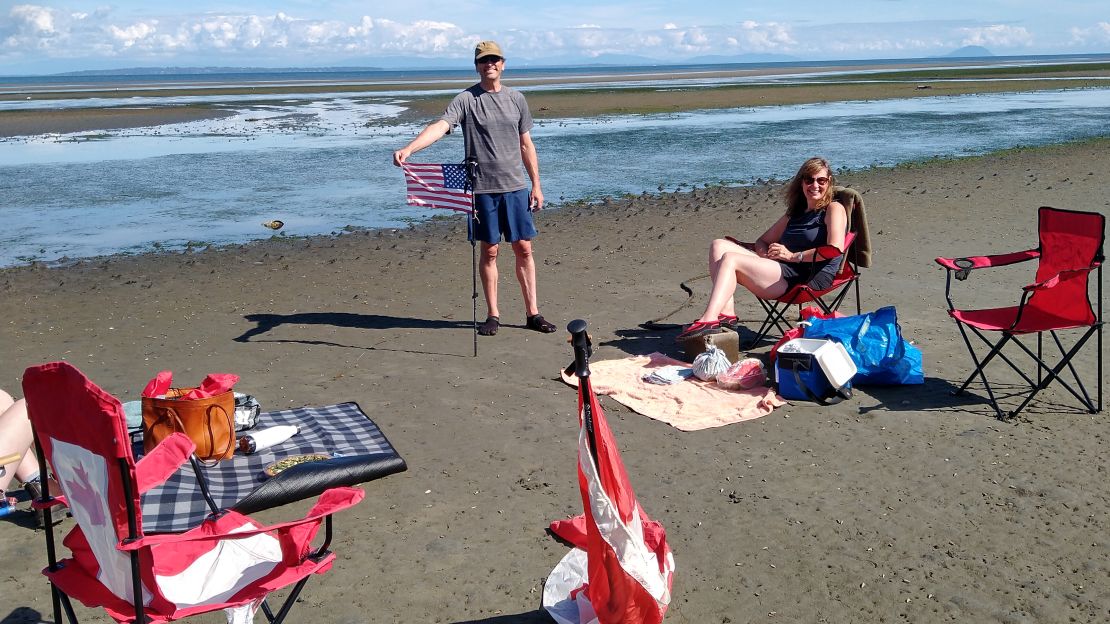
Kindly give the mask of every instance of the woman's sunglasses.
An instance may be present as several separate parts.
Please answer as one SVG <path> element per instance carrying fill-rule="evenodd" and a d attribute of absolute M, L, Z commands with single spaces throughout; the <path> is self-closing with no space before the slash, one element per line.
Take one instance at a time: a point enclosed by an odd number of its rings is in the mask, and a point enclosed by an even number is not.
<path fill-rule="evenodd" d="M 829 183 L 829 178 L 825 177 L 803 176 L 802 179 L 803 183 L 808 184 L 813 184 L 815 183 L 821 186 L 823 186 Z"/>

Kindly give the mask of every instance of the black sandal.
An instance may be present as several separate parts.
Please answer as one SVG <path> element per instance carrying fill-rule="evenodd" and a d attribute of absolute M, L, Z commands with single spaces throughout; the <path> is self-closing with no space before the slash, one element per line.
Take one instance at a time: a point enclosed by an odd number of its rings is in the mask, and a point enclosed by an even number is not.
<path fill-rule="evenodd" d="M 557 331 L 557 327 L 553 324 L 544 319 L 542 315 L 538 314 L 527 317 L 526 322 L 526 327 L 533 330 L 543 333 L 552 333 Z"/>
<path fill-rule="evenodd" d="M 482 324 L 478 325 L 477 332 L 479 335 L 488 336 L 493 336 L 498 332 L 500 325 L 498 316 L 494 316 L 490 315 Z"/>

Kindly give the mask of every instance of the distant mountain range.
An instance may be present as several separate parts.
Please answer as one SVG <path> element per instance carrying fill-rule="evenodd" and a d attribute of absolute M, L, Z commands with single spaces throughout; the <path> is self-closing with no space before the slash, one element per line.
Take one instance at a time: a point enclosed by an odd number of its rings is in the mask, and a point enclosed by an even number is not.
<path fill-rule="evenodd" d="M 323 67 L 135 67 L 76 71 L 54 74 L 60 76 L 206 75 L 221 74 L 242 74 L 275 72 L 294 73 L 331 73 L 348 71 L 465 70 L 468 66 L 467 59 L 428 58 L 405 56 L 344 59 L 340 65 Z M 637 67 L 777 63 L 798 63 L 806 61 L 789 55 L 772 54 L 707 55 L 665 61 L 644 56 L 620 54 L 603 54 L 595 57 L 569 56 L 548 57 L 537 59 L 516 59 L 509 57 L 509 68 L 586 67 L 622 67 L 633 66 Z M 983 46 L 965 46 L 944 55 L 929 58 L 981 58 L 995 56 Z M 875 62 L 909 61 L 915 59 L 882 59 L 873 61 L 861 59 L 852 61 L 835 61 L 864 64 Z M 817 64 L 828 65 L 834 61 L 811 61 Z"/>
<path fill-rule="evenodd" d="M 137 67 L 72 71 L 54 74 L 58 76 L 147 76 L 172 75 L 176 76 L 187 75 L 238 74 L 262 73 L 269 72 L 310 73 L 326 73 L 350 71 L 380 70 L 384 68 L 363 66 L 353 67 L 291 67 L 183 67 L 169 66 L 167 67 Z"/>
<path fill-rule="evenodd" d="M 972 45 L 959 48 L 944 56 L 948 58 L 963 58 L 986 57 L 991 57 L 995 55 L 985 47 Z"/>

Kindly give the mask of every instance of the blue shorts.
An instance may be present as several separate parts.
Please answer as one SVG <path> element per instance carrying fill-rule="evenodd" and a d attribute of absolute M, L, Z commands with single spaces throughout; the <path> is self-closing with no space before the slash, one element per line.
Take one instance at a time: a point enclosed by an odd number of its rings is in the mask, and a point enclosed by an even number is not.
<path fill-rule="evenodd" d="M 512 242 L 523 240 L 531 240 L 537 234 L 529 205 L 530 192 L 526 188 L 517 191 L 501 193 L 480 193 L 475 195 L 476 217 L 471 221 L 473 230 L 468 232 L 468 240 L 479 240 L 492 245 L 498 244 L 503 236 L 505 241 Z"/>
<path fill-rule="evenodd" d="M 779 262 L 782 272 L 782 277 L 787 282 L 788 290 L 801 283 L 805 283 L 811 290 L 820 291 L 825 290 L 831 286 L 840 267 L 841 257 L 815 264 L 811 263 L 793 263 Z"/>

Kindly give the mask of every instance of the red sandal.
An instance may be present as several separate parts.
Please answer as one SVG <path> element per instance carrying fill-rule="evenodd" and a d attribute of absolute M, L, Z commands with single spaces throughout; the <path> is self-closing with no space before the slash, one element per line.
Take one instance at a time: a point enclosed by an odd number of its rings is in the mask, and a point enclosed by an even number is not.
<path fill-rule="evenodd" d="M 723 314 L 718 314 L 718 322 L 720 326 L 735 331 L 738 326 L 738 317 L 733 315 L 732 316 Z"/>
<path fill-rule="evenodd" d="M 721 326 L 720 321 L 710 321 L 706 322 L 696 321 L 684 328 L 682 332 L 676 337 L 675 341 L 683 341 L 687 339 L 704 336 L 708 334 L 716 332 Z"/>

